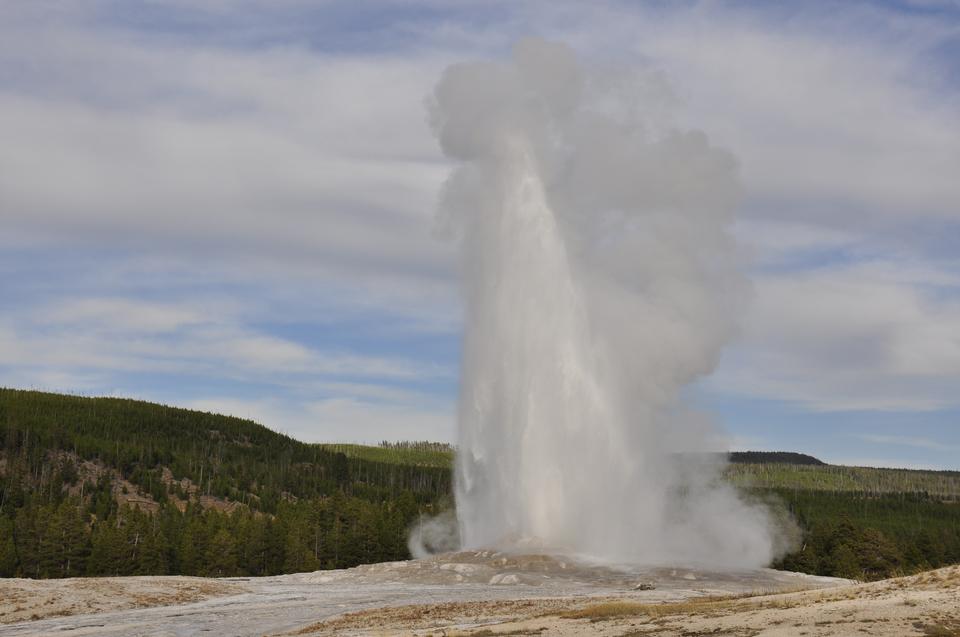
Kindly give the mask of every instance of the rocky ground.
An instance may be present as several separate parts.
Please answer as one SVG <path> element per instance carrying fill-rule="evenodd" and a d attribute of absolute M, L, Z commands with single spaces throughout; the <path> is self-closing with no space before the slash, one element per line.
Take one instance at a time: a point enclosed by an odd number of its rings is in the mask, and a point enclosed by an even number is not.
<path fill-rule="evenodd" d="M 498 635 L 591 635 L 617 637 L 639 636 L 754 635 L 960 635 L 960 568 L 955 567 L 904 578 L 866 584 L 771 571 L 713 572 L 689 568 L 615 569 L 557 557 L 486 552 L 466 552 L 424 560 L 373 565 L 351 569 L 266 578 L 212 580 L 180 577 L 103 578 L 47 581 L 0 580 L 0 635 L 189 635 L 354 636 L 487 637 Z"/>
<path fill-rule="evenodd" d="M 15 579 L 0 579 L 0 633 L 4 632 L 3 624 L 15 624 L 42 619 L 101 613 L 112 611 L 192 603 L 214 597 L 240 594 L 246 590 L 240 585 L 223 580 L 191 577 L 116 577 L 112 578 L 78 578 L 47 580 Z"/>
<path fill-rule="evenodd" d="M 381 637 L 407 635 L 445 637 L 487 637 L 514 635 L 625 637 L 655 636 L 670 637 L 726 636 L 747 637 L 759 636 L 772 637 L 804 635 L 815 637 L 862 635 L 897 636 L 960 637 L 960 568 L 954 567 L 920 575 L 866 584 L 855 584 L 819 590 L 761 595 L 727 595 L 696 597 L 683 601 L 646 602 L 620 597 L 587 600 L 566 598 L 415 605 L 351 613 L 309 626 L 285 635 L 320 636 L 374 635 Z"/>

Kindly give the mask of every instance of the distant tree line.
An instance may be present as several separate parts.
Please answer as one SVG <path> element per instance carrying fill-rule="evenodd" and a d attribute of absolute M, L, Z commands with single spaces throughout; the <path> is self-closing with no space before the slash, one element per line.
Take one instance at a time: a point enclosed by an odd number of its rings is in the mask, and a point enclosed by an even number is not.
<path fill-rule="evenodd" d="M 0 576 L 57 577 L 88 575 L 171 574 L 216 576 L 280 574 L 408 558 L 406 531 L 421 513 L 434 513 L 451 506 L 451 448 L 433 443 L 382 444 L 378 446 L 305 444 L 246 420 L 128 400 L 78 397 L 0 389 Z M 869 580 L 960 562 L 960 474 L 948 472 L 910 472 L 822 465 L 800 454 L 742 452 L 726 474 L 751 497 L 775 501 L 790 511 L 804 532 L 800 546 L 773 566 L 804 572 Z"/>
<path fill-rule="evenodd" d="M 779 451 L 775 452 L 765 451 L 742 451 L 738 452 L 730 452 L 728 455 L 730 462 L 736 463 L 755 464 L 781 464 L 821 466 L 827 464 L 822 461 L 810 455 L 793 452 L 789 452 Z"/>
<path fill-rule="evenodd" d="M 14 515 L 0 515 L 0 575 L 38 578 L 117 575 L 139 575 L 258 576 L 347 567 L 365 563 L 407 559 L 406 536 L 408 526 L 419 510 L 411 493 L 406 492 L 392 502 L 377 503 L 336 493 L 332 497 L 281 503 L 275 515 L 264 515 L 244 508 L 229 514 L 192 505 L 184 512 L 166 504 L 153 514 L 129 506 L 117 507 L 107 491 L 98 491 L 85 501 L 73 496 L 40 504 L 33 502 L 16 507 Z"/>
<path fill-rule="evenodd" d="M 872 497 L 855 493 L 835 493 L 818 491 L 777 490 L 776 494 L 787 507 L 804 530 L 801 547 L 775 564 L 776 568 L 821 575 L 867 580 L 880 579 L 960 563 L 960 505 L 933 498 L 926 494 L 888 494 Z"/>
<path fill-rule="evenodd" d="M 741 462 L 728 464 L 724 475 L 734 484 L 742 487 L 781 490 L 806 491 L 822 491 L 851 494 L 859 498 L 874 498 L 885 495 L 915 494 L 945 501 L 960 502 L 960 472 L 879 468 L 780 462 L 762 462 L 752 463 Z"/>

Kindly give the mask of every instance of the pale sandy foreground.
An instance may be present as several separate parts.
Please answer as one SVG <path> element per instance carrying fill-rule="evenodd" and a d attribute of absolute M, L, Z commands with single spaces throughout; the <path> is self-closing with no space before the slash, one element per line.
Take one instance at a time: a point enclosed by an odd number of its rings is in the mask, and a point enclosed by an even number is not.
<path fill-rule="evenodd" d="M 278 577 L 217 580 L 181 577 L 101 578 L 45 581 L 0 580 L 0 635 L 139 635 L 162 636 L 213 635 L 351 635 L 388 636 L 601 635 L 605 636 L 788 635 L 960 635 L 960 568 L 954 567 L 910 577 L 866 584 L 766 570 L 717 573 L 687 568 L 611 569 L 548 556 L 466 552 L 429 559 Z"/>

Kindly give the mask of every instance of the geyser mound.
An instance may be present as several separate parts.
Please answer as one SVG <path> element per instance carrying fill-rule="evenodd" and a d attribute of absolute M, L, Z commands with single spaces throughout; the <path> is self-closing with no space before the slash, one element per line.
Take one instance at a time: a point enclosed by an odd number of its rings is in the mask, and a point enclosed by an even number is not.
<path fill-rule="evenodd" d="M 443 189 L 440 220 L 460 245 L 466 310 L 456 478 L 457 528 L 463 546 L 505 548 L 532 537 L 547 547 L 609 561 L 655 564 L 686 563 L 748 567 L 767 564 L 778 549 L 766 509 L 746 503 L 734 489 L 720 482 L 715 439 L 707 419 L 682 408 L 681 390 L 715 367 L 723 344 L 731 337 L 746 288 L 729 231 L 739 196 L 736 160 L 730 153 L 712 146 L 702 132 L 678 130 L 665 114 L 662 81 L 651 75 L 588 74 L 568 47 L 531 38 L 518 43 L 510 60 L 449 66 L 435 90 L 430 117 L 445 155 L 459 162 Z"/>
<path fill-rule="evenodd" d="M 320 571 L 299 576 L 307 581 L 325 584 L 365 585 L 402 584 L 410 587 L 423 586 L 442 587 L 454 590 L 462 584 L 475 590 L 484 589 L 490 593 L 500 588 L 509 598 L 536 594 L 531 588 L 539 589 L 539 595 L 632 594 L 636 591 L 656 591 L 639 593 L 643 598 L 684 598 L 709 591 L 724 594 L 734 594 L 762 590 L 769 591 L 824 587 L 849 583 L 845 580 L 763 569 L 734 569 L 714 570 L 699 568 L 642 566 L 638 565 L 611 565 L 551 554 L 476 550 L 440 554 L 417 560 L 372 564 L 336 571 Z"/>

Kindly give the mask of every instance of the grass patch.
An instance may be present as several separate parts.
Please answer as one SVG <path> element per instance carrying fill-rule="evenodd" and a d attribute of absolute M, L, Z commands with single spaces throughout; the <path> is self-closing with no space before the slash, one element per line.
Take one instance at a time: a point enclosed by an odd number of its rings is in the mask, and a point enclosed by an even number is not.
<path fill-rule="evenodd" d="M 337 444 L 321 443 L 320 446 L 330 451 L 342 453 L 351 458 L 356 458 L 369 461 L 390 464 L 445 468 L 450 469 L 453 464 L 454 453 L 452 448 L 446 448 L 441 445 L 409 446 L 376 446 L 353 444 Z"/>
<path fill-rule="evenodd" d="M 732 606 L 736 600 L 724 597 L 706 597 L 698 599 L 679 602 L 657 603 L 653 604 L 640 602 L 622 601 L 606 602 L 587 606 L 581 609 L 564 612 L 559 616 L 569 619 L 586 619 L 592 621 L 600 621 L 628 617 L 645 616 L 654 618 L 677 615 L 685 615 L 709 613 L 725 610 Z"/>
<path fill-rule="evenodd" d="M 653 618 L 684 615 L 714 615 L 736 609 L 783 609 L 827 601 L 837 601 L 854 597 L 848 592 L 798 588 L 789 590 L 767 591 L 754 591 L 737 594 L 694 598 L 678 602 L 649 603 L 623 600 L 606 602 L 589 605 L 583 608 L 559 613 L 561 617 L 569 619 L 585 619 L 593 621 L 642 616 Z M 793 593 L 802 593 L 809 592 L 814 597 L 787 596 Z"/>
<path fill-rule="evenodd" d="M 447 631 L 441 634 L 444 637 L 500 637 L 541 635 L 546 629 L 544 626 L 538 628 L 522 629 L 516 629 L 508 631 L 497 631 L 492 629 L 486 628 L 475 631 Z"/>

